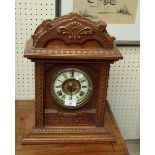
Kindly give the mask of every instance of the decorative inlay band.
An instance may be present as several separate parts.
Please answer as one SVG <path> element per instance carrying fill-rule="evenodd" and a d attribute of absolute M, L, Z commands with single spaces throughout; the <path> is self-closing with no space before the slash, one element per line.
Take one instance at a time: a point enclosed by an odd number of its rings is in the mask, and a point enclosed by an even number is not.
<path fill-rule="evenodd" d="M 33 133 L 46 133 L 44 134 L 48 133 L 51 134 L 49 133 L 53 134 L 56 133 L 54 134 L 60 133 L 58 134 L 63 133 L 68 133 L 68 134 L 72 133 L 76 134 L 77 133 L 108 133 L 106 129 L 101 127 L 99 128 L 72 128 L 68 129 L 60 128 L 49 128 L 39 129 L 35 129 L 34 128 Z"/>
<path fill-rule="evenodd" d="M 116 51 L 118 50 L 91 50 L 93 51 L 87 50 L 48 50 L 42 49 L 44 50 L 40 49 L 42 50 L 38 49 L 37 50 L 33 49 L 30 49 L 27 54 L 28 55 L 39 55 L 37 54 L 42 55 L 48 56 L 61 55 L 86 55 L 90 56 L 101 55 L 109 57 L 112 56 L 121 56 L 119 52 Z"/>

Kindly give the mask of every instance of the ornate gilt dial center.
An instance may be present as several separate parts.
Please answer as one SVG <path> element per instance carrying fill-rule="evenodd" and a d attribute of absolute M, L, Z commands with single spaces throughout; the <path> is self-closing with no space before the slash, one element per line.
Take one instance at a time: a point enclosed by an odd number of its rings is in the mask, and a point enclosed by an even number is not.
<path fill-rule="evenodd" d="M 75 79 L 69 79 L 65 81 L 62 85 L 62 89 L 65 94 L 69 95 L 73 95 L 77 94 L 80 90 L 81 89 L 81 85 L 79 81 Z"/>

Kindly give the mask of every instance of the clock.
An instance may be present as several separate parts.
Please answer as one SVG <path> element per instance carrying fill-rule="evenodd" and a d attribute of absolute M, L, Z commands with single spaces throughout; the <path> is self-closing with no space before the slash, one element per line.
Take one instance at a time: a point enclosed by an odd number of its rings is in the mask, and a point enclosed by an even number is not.
<path fill-rule="evenodd" d="M 57 73 L 54 78 L 51 79 L 50 86 L 50 92 L 52 97 L 53 97 L 57 104 L 58 104 L 63 107 L 67 108 L 72 109 L 78 108 L 82 106 L 88 102 L 92 94 L 93 87 L 91 79 L 86 73 L 78 69 L 74 68 L 66 68 Z"/>
<path fill-rule="evenodd" d="M 35 124 L 28 135 L 25 136 L 22 140 L 22 144 L 36 144 L 59 143 L 90 143 L 111 142 L 115 141 L 115 137 L 110 129 L 105 126 L 107 121 L 105 115 L 106 102 L 110 65 L 116 61 L 122 59 L 122 55 L 117 48 L 114 43 L 115 38 L 109 35 L 106 29 L 106 22 L 94 22 L 88 19 L 82 17 L 76 13 L 72 13 L 67 15 L 53 19 L 54 20 L 49 19 L 42 22 L 36 29 L 31 39 L 27 41 L 24 56 L 34 62 L 35 66 Z"/>

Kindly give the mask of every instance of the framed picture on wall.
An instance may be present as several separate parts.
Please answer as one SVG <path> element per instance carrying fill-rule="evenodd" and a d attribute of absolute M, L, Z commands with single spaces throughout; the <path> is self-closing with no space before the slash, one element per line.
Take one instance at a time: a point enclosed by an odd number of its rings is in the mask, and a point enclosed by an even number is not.
<path fill-rule="evenodd" d="M 92 20 L 97 21 L 101 20 L 106 22 L 108 26 L 107 29 L 110 34 L 116 37 L 116 44 L 121 45 L 139 45 L 140 43 L 140 36 L 139 11 L 139 0 L 68 0 L 70 1 L 64 0 L 57 0 L 57 15 L 59 16 L 67 14 L 70 12 L 76 12 L 80 14 L 82 16 L 88 18 Z"/>

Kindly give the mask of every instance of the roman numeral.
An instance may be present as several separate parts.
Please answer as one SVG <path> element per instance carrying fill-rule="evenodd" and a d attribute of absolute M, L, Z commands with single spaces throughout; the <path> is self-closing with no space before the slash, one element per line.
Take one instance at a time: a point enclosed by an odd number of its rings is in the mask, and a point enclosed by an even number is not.
<path fill-rule="evenodd" d="M 82 88 L 87 88 L 87 86 L 82 86 Z"/>
<path fill-rule="evenodd" d="M 74 77 L 74 70 L 71 70 L 71 77 Z"/>
<path fill-rule="evenodd" d="M 63 82 L 64 81 L 58 80 L 59 82 Z"/>
<path fill-rule="evenodd" d="M 86 81 L 86 79 L 85 79 L 79 81 L 82 83 Z"/>
<path fill-rule="evenodd" d="M 79 100 L 79 98 L 80 97 L 76 96 L 77 100 Z"/>
<path fill-rule="evenodd" d="M 62 99 L 65 99 L 66 97 L 66 95 L 64 95 L 63 94 Z"/>
<path fill-rule="evenodd" d="M 60 96 L 62 95 L 62 91 L 60 90 L 56 93 Z"/>
<path fill-rule="evenodd" d="M 61 85 L 57 86 L 55 87 L 57 88 L 61 88 L 63 86 Z"/>
<path fill-rule="evenodd" d="M 67 75 L 64 73 L 63 72 L 63 76 L 67 79 Z"/>
<path fill-rule="evenodd" d="M 79 96 L 82 96 L 86 93 L 82 91 L 81 91 L 80 92 Z"/>

